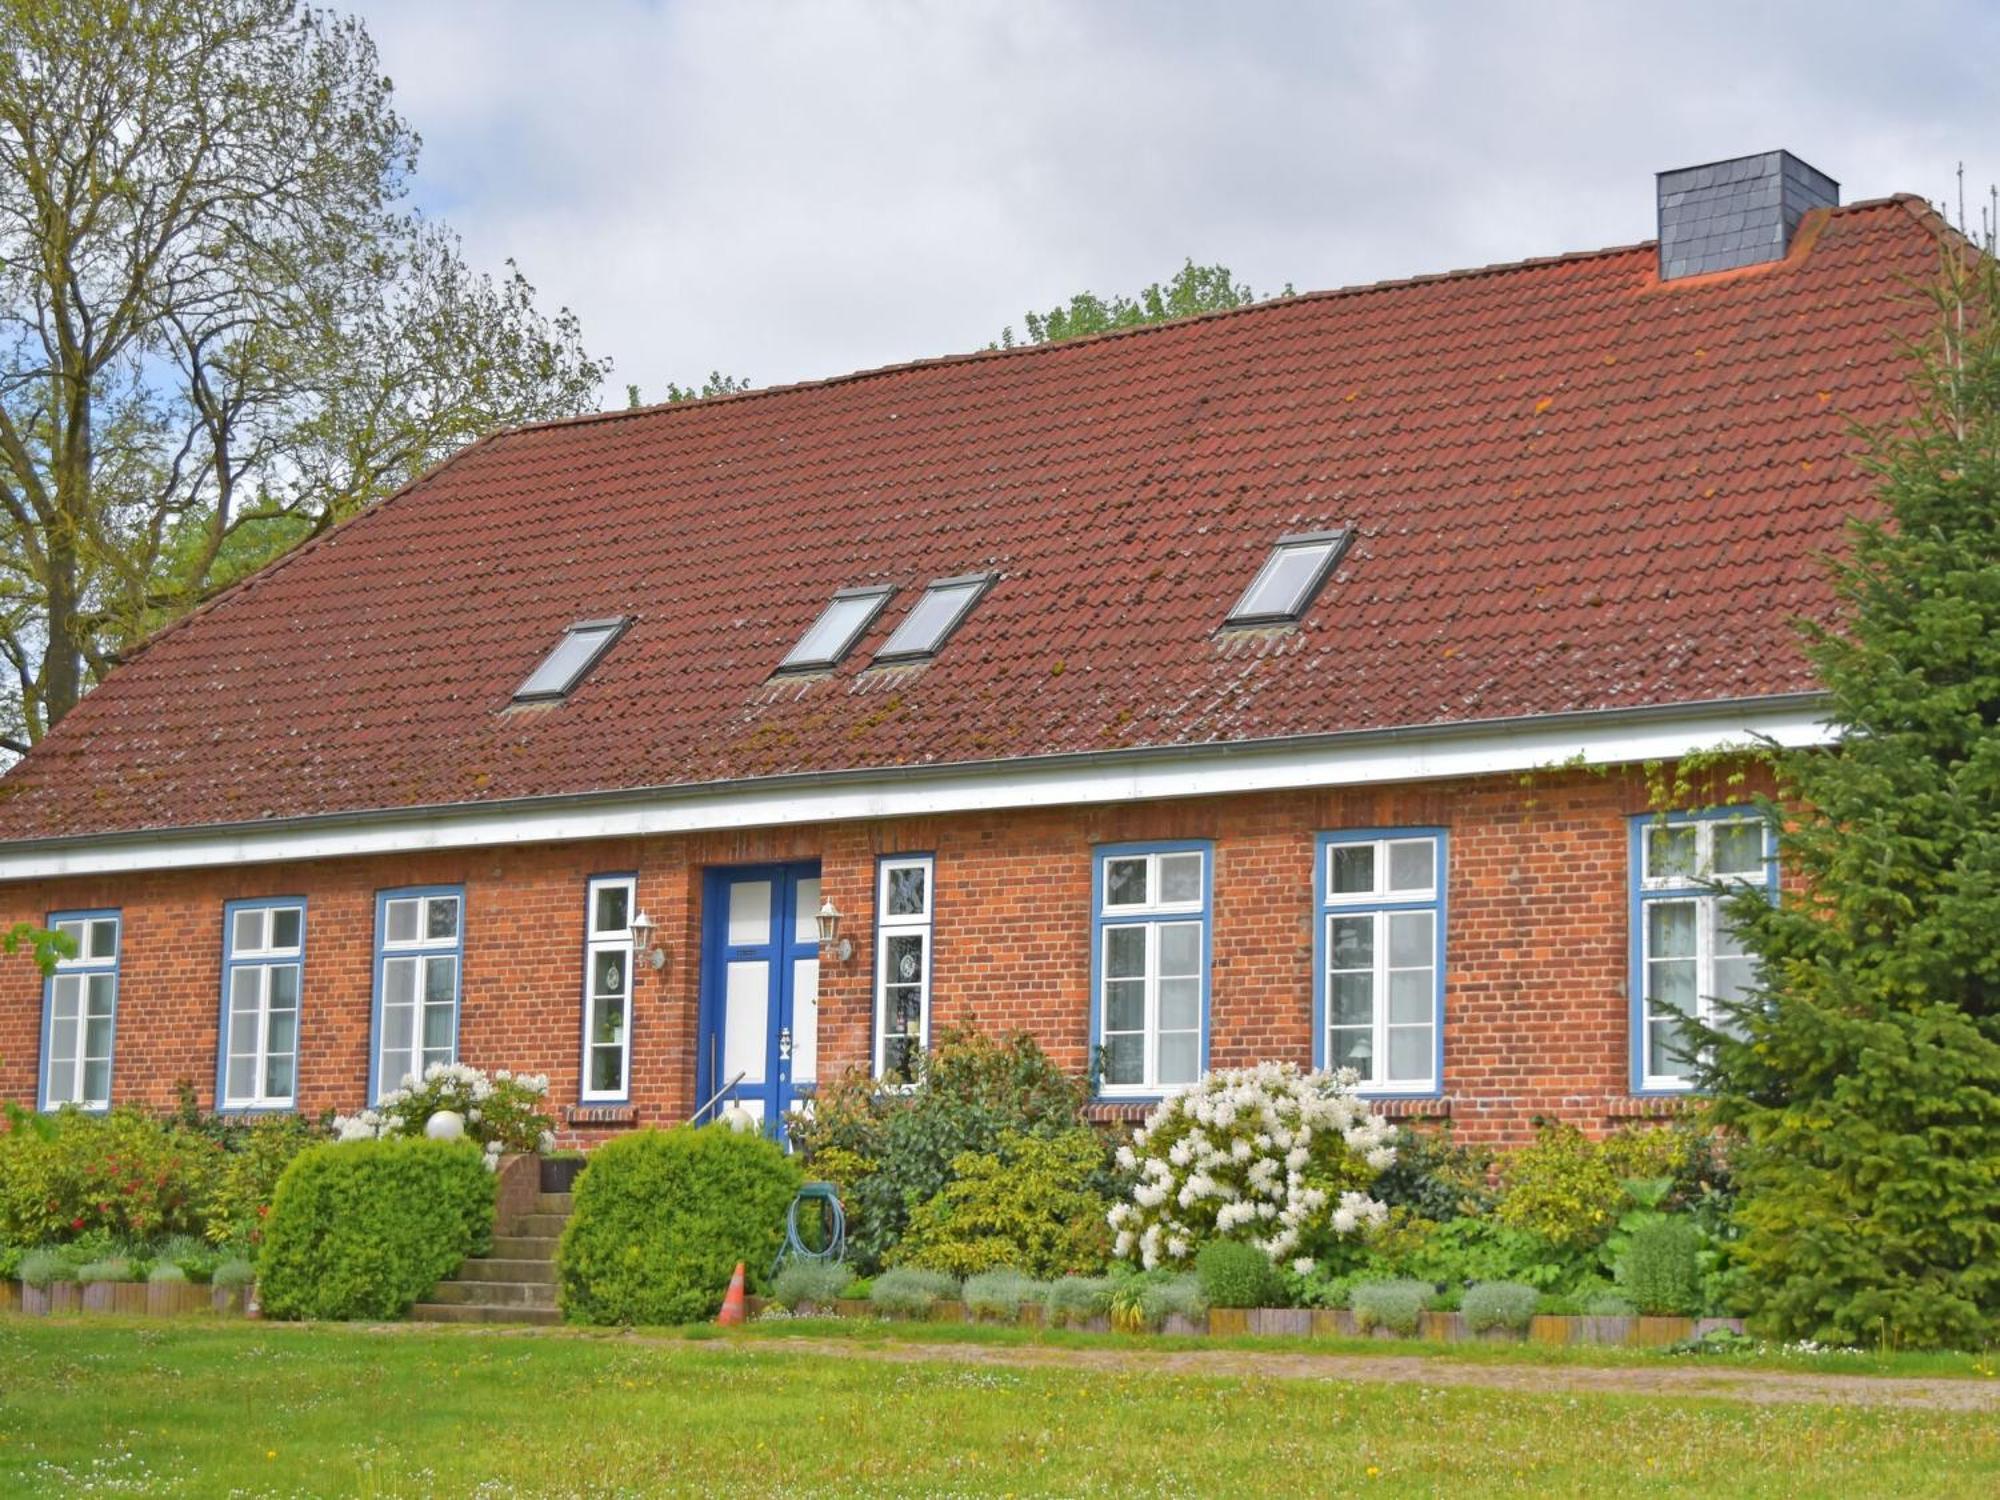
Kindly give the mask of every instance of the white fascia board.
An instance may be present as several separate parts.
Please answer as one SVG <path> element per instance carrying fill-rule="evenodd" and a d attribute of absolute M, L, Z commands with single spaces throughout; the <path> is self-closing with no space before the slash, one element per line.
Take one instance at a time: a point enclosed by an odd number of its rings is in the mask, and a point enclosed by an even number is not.
<path fill-rule="evenodd" d="M 1794 748 L 1834 741 L 1816 703 L 1792 699 L 1724 714 L 1706 711 L 1654 718 L 1618 713 L 1510 720 L 1501 725 L 1364 733 L 1307 742 L 1205 747 L 1178 752 L 1067 756 L 848 777 L 799 778 L 492 806 L 294 820 L 281 825 L 178 830 L 0 847 L 0 881 L 703 832 L 783 825 L 1106 804 L 1275 791 L 1463 778 L 1558 768 L 1642 763 L 1763 741 Z"/>

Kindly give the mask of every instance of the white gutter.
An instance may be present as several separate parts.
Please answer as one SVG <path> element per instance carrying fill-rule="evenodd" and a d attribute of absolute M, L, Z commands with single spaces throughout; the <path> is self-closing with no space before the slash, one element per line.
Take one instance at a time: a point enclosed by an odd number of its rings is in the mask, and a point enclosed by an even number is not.
<path fill-rule="evenodd" d="M 1485 776 L 1575 764 L 1597 766 L 1647 762 L 1766 740 L 1791 748 L 1833 742 L 1816 694 L 1650 710 L 1624 710 L 1332 735 L 1311 739 L 1043 757 L 955 766 L 787 777 L 690 787 L 293 819 L 271 822 L 0 844 L 0 881 L 715 831 L 768 826 L 1086 805 Z"/>

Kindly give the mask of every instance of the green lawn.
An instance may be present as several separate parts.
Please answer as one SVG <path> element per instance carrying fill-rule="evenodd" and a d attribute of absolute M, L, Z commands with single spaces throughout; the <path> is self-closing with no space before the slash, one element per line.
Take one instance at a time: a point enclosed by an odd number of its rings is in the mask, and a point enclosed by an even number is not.
<path fill-rule="evenodd" d="M 1154 1369 L 1108 1374 L 805 1357 L 762 1338 L 674 1342 L 261 1326 L 0 1320 L 0 1494 L 517 1496 L 700 1494 L 1070 1495 L 1549 1494 L 1987 1495 L 2000 1491 L 2000 1427 L 1991 1413 L 1844 1407 L 1170 1376 Z"/>

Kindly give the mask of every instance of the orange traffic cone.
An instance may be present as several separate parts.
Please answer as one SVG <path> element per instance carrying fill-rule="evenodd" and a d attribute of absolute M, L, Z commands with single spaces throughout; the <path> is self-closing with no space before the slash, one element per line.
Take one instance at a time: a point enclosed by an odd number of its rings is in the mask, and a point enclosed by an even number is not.
<path fill-rule="evenodd" d="M 739 1261 L 734 1270 L 718 1319 L 720 1325 L 738 1325 L 745 1321 L 746 1314 L 745 1291 L 745 1264 Z"/>

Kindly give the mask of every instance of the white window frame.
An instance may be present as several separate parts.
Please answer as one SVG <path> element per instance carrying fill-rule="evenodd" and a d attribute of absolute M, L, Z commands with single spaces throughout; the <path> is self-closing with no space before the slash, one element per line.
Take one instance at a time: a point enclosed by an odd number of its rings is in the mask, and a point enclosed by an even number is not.
<path fill-rule="evenodd" d="M 1636 1086 L 1640 1093 L 1689 1093 L 1697 1088 L 1694 1079 L 1657 1071 L 1652 1042 L 1653 1022 L 1678 1008 L 1653 1005 L 1650 980 L 1653 964 L 1651 911 L 1657 906 L 1688 903 L 1695 908 L 1695 1020 L 1711 1027 L 1715 1019 L 1717 937 L 1724 902 L 1743 889 L 1774 889 L 1776 877 L 1771 831 L 1760 816 L 1746 809 L 1742 814 L 1720 813 L 1662 818 L 1651 815 L 1640 824 L 1635 850 L 1634 946 L 1636 955 L 1633 1055 Z M 1763 866 L 1757 871 L 1714 874 L 1714 842 L 1718 830 L 1753 826 L 1758 832 Z M 1651 873 L 1651 852 L 1655 836 L 1691 830 L 1695 835 L 1695 860 L 1692 872 Z"/>
<path fill-rule="evenodd" d="M 1391 1055 L 1391 1031 L 1425 1025 L 1431 1033 L 1426 1076 L 1419 1078 L 1371 1078 L 1357 1083 L 1357 1092 L 1373 1096 L 1431 1096 L 1441 1089 L 1446 937 L 1447 837 L 1441 829 L 1322 835 L 1316 963 L 1319 1007 L 1315 1052 L 1321 1066 L 1336 1067 L 1333 1031 L 1356 1029 L 1335 1026 L 1334 922 L 1371 919 L 1371 1059 L 1385 1072 Z M 1428 914 L 1433 927 L 1430 951 L 1431 1001 L 1428 1023 L 1400 1023 L 1391 1021 L 1392 974 L 1411 970 L 1392 965 L 1390 929 L 1395 916 L 1410 914 Z M 1432 877 L 1425 887 L 1392 886 L 1392 851 L 1399 846 L 1429 845 Z M 1340 850 L 1371 849 L 1374 881 L 1369 891 L 1336 891 L 1335 857 Z"/>
<path fill-rule="evenodd" d="M 386 1059 L 389 1001 L 389 966 L 393 963 L 415 960 L 409 1072 L 420 1078 L 431 1062 L 456 1063 L 463 996 L 466 902 L 463 887 L 397 889 L 378 894 L 378 915 L 374 1055 L 371 1062 L 375 1100 L 401 1087 L 402 1072 L 389 1076 Z M 424 1033 L 426 981 L 430 961 L 443 958 L 452 960 L 452 982 L 450 1042 L 446 1056 L 427 1058 Z M 399 940 L 391 937 L 392 907 L 411 900 L 418 904 L 417 937 Z M 453 936 L 449 939 L 427 937 L 431 905 L 440 902 L 451 902 L 457 910 Z"/>
<path fill-rule="evenodd" d="M 1210 903 L 1212 847 L 1170 842 L 1159 847 L 1117 845 L 1096 850 L 1093 911 L 1092 1071 L 1099 1098 L 1159 1098 L 1197 1083 L 1207 1067 L 1211 965 Z M 1160 986 L 1163 978 L 1194 978 L 1197 984 L 1194 1077 L 1164 1082 L 1160 1061 L 1162 1037 L 1188 1034 L 1189 1028 L 1161 1029 Z M 1137 929 L 1146 933 L 1142 975 L 1119 977 L 1123 981 L 1142 979 L 1142 1031 L 1110 1031 L 1108 1005 L 1113 933 Z M 1136 1082 L 1114 1083 L 1104 1076 L 1103 1058 L 1112 1035 L 1142 1035 L 1142 1078 Z M 1194 975 L 1161 975 L 1162 930 L 1183 925 L 1195 929 L 1198 961 Z M 1171 900 L 1162 899 L 1162 862 L 1189 858 L 1197 862 L 1196 897 Z M 1112 901 L 1112 866 L 1128 862 L 1143 862 L 1146 867 L 1146 900 L 1138 902 Z"/>
<path fill-rule="evenodd" d="M 595 876 L 587 882 L 585 923 L 586 937 L 583 1012 L 583 1048 L 578 1097 L 584 1103 L 626 1102 L 630 1098 L 635 950 L 630 923 L 636 908 L 636 876 Z M 626 898 L 627 927 L 618 930 L 600 929 L 597 924 L 600 893 L 623 888 Z M 609 998 L 623 999 L 623 1027 L 617 1043 L 600 1043 L 595 1039 L 600 1005 Z M 620 1054 L 619 1080 L 615 1091 L 593 1087 L 595 1054 L 615 1046 Z M 598 982 L 600 960 L 611 956 L 623 957 L 624 992 L 620 997 L 601 992 Z"/>
<path fill-rule="evenodd" d="M 303 955 L 306 913 L 305 903 L 297 898 L 230 902 L 225 908 L 225 952 L 217 1093 L 218 1110 L 283 1110 L 295 1107 L 298 1083 L 300 1017 L 303 1007 Z M 295 972 L 292 1045 L 289 1049 L 291 1088 L 280 1095 L 266 1092 L 268 1066 L 273 1055 L 270 1045 L 271 989 L 274 972 L 289 968 Z M 256 974 L 257 1027 L 254 1052 L 241 1054 L 250 1060 L 255 1088 L 246 1096 L 229 1092 L 230 1063 L 238 1055 L 234 1048 L 238 973 Z M 299 927 L 298 942 L 284 947 L 274 943 L 275 915 L 283 910 L 297 913 Z M 244 947 L 237 943 L 238 921 L 247 914 L 257 916 L 262 935 L 256 946 Z"/>
<path fill-rule="evenodd" d="M 76 943 L 77 955 L 59 959 L 55 971 L 46 982 L 39 1088 L 41 1109 L 49 1112 L 70 1104 L 88 1112 L 102 1112 L 110 1108 L 123 931 L 122 913 L 115 909 L 51 914 L 48 930 L 69 935 Z M 72 985 L 76 999 L 74 1049 L 64 1065 L 67 1075 L 60 1098 L 55 1087 L 59 1062 L 54 1050 L 56 1013 L 65 984 Z M 88 1053 L 89 1012 L 94 979 L 108 980 L 110 995 L 105 1054 L 100 1058 Z M 90 1062 L 103 1062 L 105 1085 L 103 1098 L 85 1098 L 85 1086 Z M 110 956 L 91 953 L 93 931 L 107 923 L 112 929 Z"/>
<path fill-rule="evenodd" d="M 889 1078 L 885 1064 L 891 1034 L 888 1027 L 892 989 L 907 987 L 889 973 L 889 951 L 894 938 L 916 939 L 920 950 L 918 1055 L 927 1054 L 930 1044 L 936 894 L 934 857 L 929 855 L 903 855 L 879 859 L 876 886 L 876 936 L 875 940 L 873 1076 L 891 1090 L 910 1086 L 906 1080 Z M 924 902 L 920 913 L 890 913 L 889 894 L 892 872 L 911 869 L 923 871 Z M 896 1038 L 907 1038 L 908 1032 L 897 1031 Z"/>

